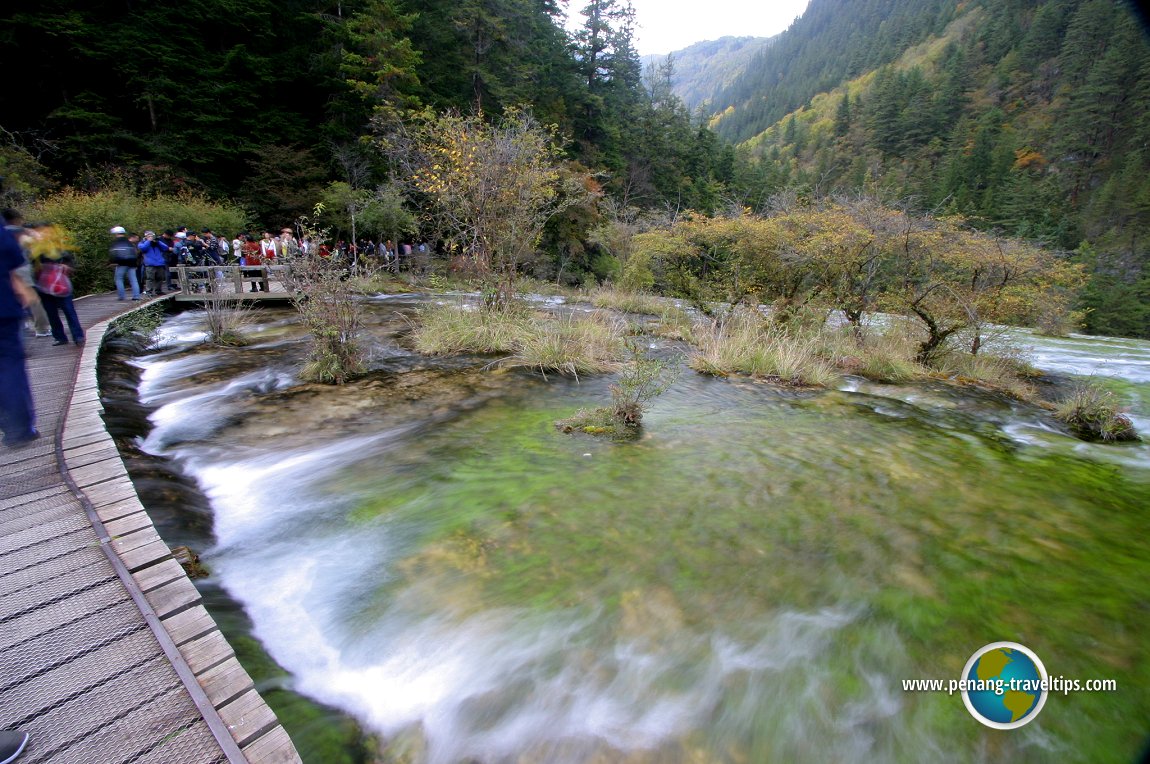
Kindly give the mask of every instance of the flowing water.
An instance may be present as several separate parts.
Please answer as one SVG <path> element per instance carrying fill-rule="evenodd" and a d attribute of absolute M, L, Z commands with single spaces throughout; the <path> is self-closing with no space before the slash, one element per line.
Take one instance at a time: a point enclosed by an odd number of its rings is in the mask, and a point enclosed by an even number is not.
<path fill-rule="evenodd" d="M 1150 726 L 1150 540 L 1150 445 L 1089 445 L 1072 437 L 1043 410 L 993 394 L 944 384 L 882 385 L 848 377 L 837 390 L 798 393 L 748 381 L 711 379 L 687 371 L 649 410 L 639 442 L 616 443 L 559 433 L 552 422 L 607 399 L 609 378 L 574 379 L 485 369 L 486 359 L 421 359 L 401 346 L 415 298 L 372 302 L 373 374 L 341 389 L 298 384 L 305 348 L 301 330 L 287 313 L 264 313 L 247 349 L 203 347 L 200 315 L 186 312 L 166 322 L 160 351 L 138 357 L 140 401 L 151 414 L 142 450 L 171 460 L 207 500 L 214 545 L 204 557 L 217 582 L 242 606 L 258 639 L 299 693 L 352 715 L 377 740 L 379 760 L 425 762 L 646 762 L 1132 760 Z M 956 678 L 975 649 L 1000 639 L 1021 642 L 1039 654 L 1052 676 L 1117 679 L 1117 692 L 1051 697 L 1036 721 L 1014 732 L 989 730 L 970 717 L 958 695 L 903 692 L 902 678 Z M 1150 432 L 1150 343 L 1090 338 L 1056 340 L 1021 335 L 1039 369 L 1062 375 L 1094 376 L 1121 396 L 1141 430 Z M 651 339 L 656 353 L 675 353 L 675 345 Z"/>

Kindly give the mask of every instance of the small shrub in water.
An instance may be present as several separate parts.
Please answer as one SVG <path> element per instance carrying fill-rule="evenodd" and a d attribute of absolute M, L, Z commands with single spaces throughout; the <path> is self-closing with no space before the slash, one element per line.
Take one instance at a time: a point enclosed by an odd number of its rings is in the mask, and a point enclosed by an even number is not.
<path fill-rule="evenodd" d="M 218 346 L 233 347 L 245 346 L 249 343 L 241 330 L 250 323 L 250 309 L 239 302 L 233 302 L 227 298 L 231 283 L 224 279 L 216 279 L 213 290 L 203 305 L 207 321 L 208 341 Z"/>
<path fill-rule="evenodd" d="M 632 342 L 627 345 L 632 354 L 632 361 L 624 370 L 615 384 L 611 385 L 612 406 L 580 410 L 571 418 L 557 421 L 555 426 L 564 432 L 581 432 L 594 435 L 606 435 L 618 440 L 632 439 L 638 436 L 643 413 L 647 403 L 667 390 L 675 381 L 677 374 L 668 362 L 651 358 L 637 345 Z"/>

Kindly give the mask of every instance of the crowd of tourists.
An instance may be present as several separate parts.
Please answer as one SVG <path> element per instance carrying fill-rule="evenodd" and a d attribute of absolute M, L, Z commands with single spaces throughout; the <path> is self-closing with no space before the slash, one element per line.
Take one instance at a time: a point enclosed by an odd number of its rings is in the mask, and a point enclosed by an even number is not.
<path fill-rule="evenodd" d="M 109 231 L 114 238 L 110 250 L 110 263 L 116 267 L 114 278 L 119 299 L 129 299 L 137 300 L 144 296 L 161 295 L 178 288 L 176 283 L 177 265 L 204 270 L 214 266 L 237 265 L 251 269 L 243 276 L 251 282 L 251 292 L 269 289 L 261 266 L 290 264 L 293 258 L 311 253 L 326 254 L 323 247 L 316 247 L 309 238 L 298 239 L 288 227 L 276 234 L 265 230 L 260 237 L 241 231 L 230 238 L 206 228 L 198 231 L 184 227 L 159 233 L 148 229 L 139 234 L 129 233 L 123 226 L 116 226 Z"/>
<path fill-rule="evenodd" d="M 288 265 L 297 257 L 313 254 L 323 257 L 337 256 L 349 263 L 374 264 L 396 271 L 403 265 L 417 261 L 418 256 L 428 254 L 426 243 L 396 245 L 388 240 L 377 243 L 370 240 L 338 241 L 332 249 L 322 242 L 318 243 L 307 237 L 297 237 L 291 228 L 284 228 L 277 234 L 265 230 L 260 237 L 244 232 L 237 233 L 230 239 L 207 228 L 197 232 L 184 227 L 159 233 L 149 230 L 133 235 L 120 225 L 109 231 L 115 238 L 111 248 L 111 262 L 115 267 L 115 283 L 119 298 L 138 300 L 143 296 L 162 295 L 179 287 L 175 284 L 177 266 L 199 269 L 209 273 L 212 266 L 236 265 L 251 269 L 243 273 L 243 279 L 251 283 L 250 292 L 268 291 L 268 282 L 262 271 L 263 266 Z"/>

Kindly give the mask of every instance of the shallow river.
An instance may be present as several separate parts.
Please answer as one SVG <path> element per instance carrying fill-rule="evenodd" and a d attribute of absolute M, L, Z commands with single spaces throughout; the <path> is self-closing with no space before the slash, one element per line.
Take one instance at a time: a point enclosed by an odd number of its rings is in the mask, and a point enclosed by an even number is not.
<path fill-rule="evenodd" d="M 430 762 L 1131 761 L 1150 731 L 1150 445 L 1090 445 L 1072 438 L 1041 409 L 977 390 L 936 383 L 894 386 L 846 378 L 836 391 L 795 393 L 748 381 L 711 379 L 688 371 L 649 410 L 639 442 L 620 444 L 558 433 L 552 421 L 608 399 L 608 380 L 485 370 L 486 359 L 419 359 L 397 343 L 413 301 L 383 298 L 372 303 L 373 375 L 341 390 L 296 383 L 306 346 L 289 313 L 261 313 L 247 349 L 203 347 L 200 316 L 187 312 L 166 321 L 160 349 L 132 361 L 143 371 L 137 392 L 152 421 L 140 447 L 175 464 L 208 500 L 214 545 L 203 555 L 215 581 L 242 605 L 267 653 L 289 673 L 293 690 L 354 717 L 376 740 L 381 760 Z M 1035 722 L 1016 731 L 994 731 L 975 722 L 957 695 L 903 692 L 901 679 L 957 677 L 975 649 L 1000 639 L 1022 643 L 1039 655 L 1052 676 L 1117 679 L 1117 692 L 1052 696 Z M 1060 375 L 1092 376 L 1118 393 L 1142 431 L 1150 433 L 1150 342 L 1088 338 L 1057 340 L 1019 335 L 1037 368 Z M 675 345 L 654 340 L 656 353 L 675 353 Z"/>

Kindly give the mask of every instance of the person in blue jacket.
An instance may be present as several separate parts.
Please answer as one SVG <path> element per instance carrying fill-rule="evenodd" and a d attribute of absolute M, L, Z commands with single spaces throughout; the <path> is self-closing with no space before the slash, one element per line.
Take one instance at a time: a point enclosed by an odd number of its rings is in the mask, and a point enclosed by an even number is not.
<path fill-rule="evenodd" d="M 25 309 L 36 297 L 14 271 L 25 263 L 25 257 L 18 243 L 9 231 L 0 226 L 0 429 L 3 433 L 3 443 L 9 447 L 17 447 L 29 443 L 40 436 L 35 427 L 35 414 L 32 395 L 26 369 L 25 354 L 21 334 Z"/>
<path fill-rule="evenodd" d="M 165 293 L 166 274 L 165 270 L 167 261 L 165 256 L 169 249 L 168 245 L 158 239 L 153 231 L 146 231 L 143 239 L 138 247 L 143 256 L 146 276 L 146 292 L 150 294 L 161 295 Z"/>

